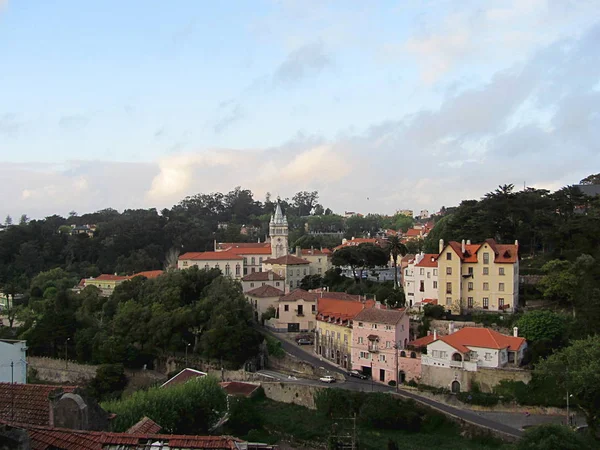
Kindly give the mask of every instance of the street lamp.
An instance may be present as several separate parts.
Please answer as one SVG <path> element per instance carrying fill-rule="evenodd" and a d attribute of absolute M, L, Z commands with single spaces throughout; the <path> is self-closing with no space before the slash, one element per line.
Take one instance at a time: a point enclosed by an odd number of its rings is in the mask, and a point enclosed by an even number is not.
<path fill-rule="evenodd" d="M 71 339 L 70 337 L 65 340 L 65 368 L 68 369 L 68 343 Z"/>
<path fill-rule="evenodd" d="M 373 363 L 372 359 L 370 364 L 371 368 L 371 381 L 372 393 L 374 389 L 374 378 L 373 367 Z"/>
<path fill-rule="evenodd" d="M 184 341 L 186 343 L 185 350 L 185 365 L 187 369 L 188 361 L 188 348 L 191 344 Z"/>
<path fill-rule="evenodd" d="M 395 375 L 396 379 L 396 392 L 399 392 L 399 381 L 400 383 L 399 376 L 399 356 L 398 351 L 400 347 L 400 346 L 398 342 L 397 341 L 394 345 L 395 352 L 396 366 L 396 371 Z"/>

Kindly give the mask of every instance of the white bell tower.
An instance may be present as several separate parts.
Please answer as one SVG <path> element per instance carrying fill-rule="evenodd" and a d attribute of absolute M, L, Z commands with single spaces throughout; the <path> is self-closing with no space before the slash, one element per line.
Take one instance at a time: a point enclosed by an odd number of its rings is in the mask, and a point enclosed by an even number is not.
<path fill-rule="evenodd" d="M 282 211 L 279 198 L 278 197 L 275 213 L 271 217 L 269 231 L 271 246 L 271 258 L 278 258 L 288 254 L 288 223 L 286 218 Z"/>

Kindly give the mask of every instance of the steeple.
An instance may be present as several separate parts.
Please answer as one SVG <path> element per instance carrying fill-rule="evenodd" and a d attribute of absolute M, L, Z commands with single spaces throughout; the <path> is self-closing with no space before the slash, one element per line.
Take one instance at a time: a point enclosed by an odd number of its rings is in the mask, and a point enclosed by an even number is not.
<path fill-rule="evenodd" d="M 272 258 L 278 258 L 287 255 L 288 251 L 288 223 L 286 218 L 282 211 L 279 197 L 278 196 L 275 212 L 271 217 L 271 220 L 269 226 L 269 233 L 270 237 Z"/>
<path fill-rule="evenodd" d="M 281 225 L 286 224 L 287 226 L 287 219 L 283 213 L 282 211 L 279 197 L 278 196 L 277 203 L 275 213 L 272 217 L 270 222 L 277 225 Z"/>

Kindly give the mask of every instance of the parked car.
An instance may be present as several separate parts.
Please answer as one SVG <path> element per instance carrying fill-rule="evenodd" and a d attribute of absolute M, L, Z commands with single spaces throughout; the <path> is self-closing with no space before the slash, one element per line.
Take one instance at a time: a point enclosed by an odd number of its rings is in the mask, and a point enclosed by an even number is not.
<path fill-rule="evenodd" d="M 310 339 L 304 338 L 300 338 L 296 340 L 296 341 L 298 345 L 312 345 L 313 343 L 314 342 Z"/>
<path fill-rule="evenodd" d="M 335 378 L 334 377 L 330 375 L 326 375 L 326 376 L 321 377 L 318 379 L 322 382 L 327 383 L 333 383 L 335 382 Z"/>
<path fill-rule="evenodd" d="M 351 370 L 347 373 L 349 377 L 354 377 L 365 380 L 369 378 L 368 375 L 365 374 L 357 370 Z"/>

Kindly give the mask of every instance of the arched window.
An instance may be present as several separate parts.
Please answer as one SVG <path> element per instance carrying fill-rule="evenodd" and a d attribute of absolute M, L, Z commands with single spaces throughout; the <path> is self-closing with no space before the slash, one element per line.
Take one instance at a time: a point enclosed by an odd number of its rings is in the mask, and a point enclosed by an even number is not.
<path fill-rule="evenodd" d="M 251 265 L 255 265 L 255 257 L 251 257 Z"/>
<path fill-rule="evenodd" d="M 219 269 L 220 271 L 220 266 L 217 262 L 217 264 L 215 264 L 215 269 Z"/>
<path fill-rule="evenodd" d="M 410 357 L 412 358 L 416 358 L 416 354 L 415 352 L 411 352 Z"/>
<path fill-rule="evenodd" d="M 400 354 L 401 357 L 406 357 L 406 353 L 405 351 L 401 351 Z"/>
<path fill-rule="evenodd" d="M 209 266 L 207 263 L 204 268 L 206 269 L 204 270 L 209 270 Z"/>
<path fill-rule="evenodd" d="M 240 274 L 240 264 L 238 264 L 240 263 L 236 264 L 236 276 L 239 276 Z"/>
<path fill-rule="evenodd" d="M 230 266 L 228 262 L 225 267 L 225 275 L 230 275 Z"/>
<path fill-rule="evenodd" d="M 259 264 L 262 264 L 263 258 L 264 257 L 259 257 Z"/>

